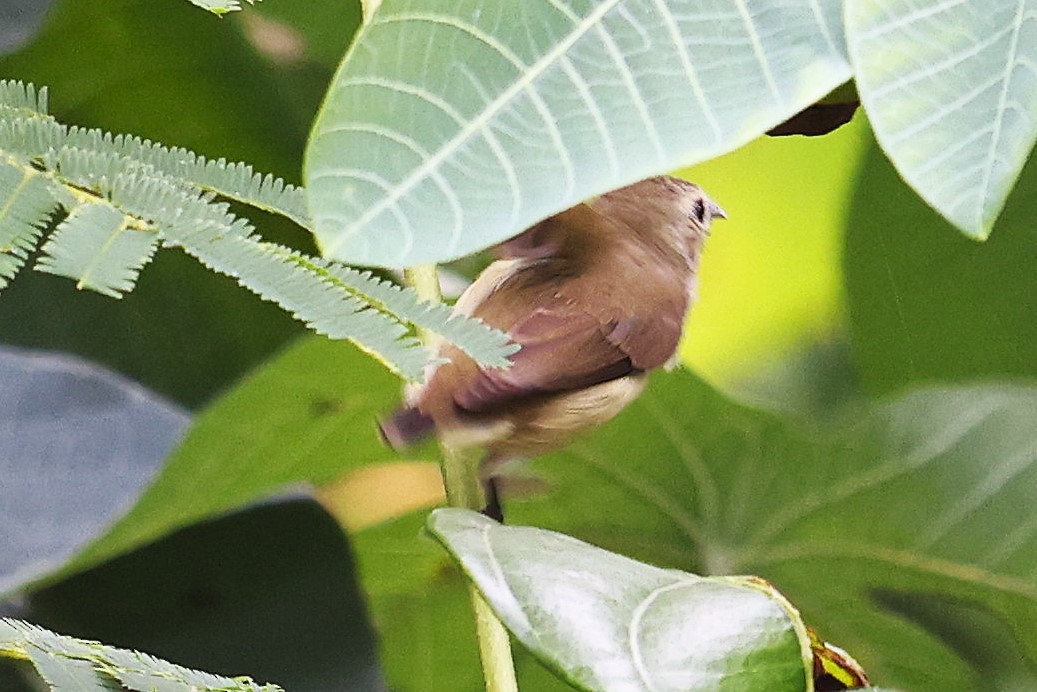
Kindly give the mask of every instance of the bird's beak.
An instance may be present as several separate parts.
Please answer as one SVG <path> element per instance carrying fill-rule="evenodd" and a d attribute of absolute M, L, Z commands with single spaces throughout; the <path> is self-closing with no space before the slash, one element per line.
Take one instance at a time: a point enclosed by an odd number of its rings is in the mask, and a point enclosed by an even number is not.
<path fill-rule="evenodd" d="M 716 218 L 727 219 L 728 216 L 725 210 L 717 204 L 710 199 L 710 212 L 711 218 Z"/>

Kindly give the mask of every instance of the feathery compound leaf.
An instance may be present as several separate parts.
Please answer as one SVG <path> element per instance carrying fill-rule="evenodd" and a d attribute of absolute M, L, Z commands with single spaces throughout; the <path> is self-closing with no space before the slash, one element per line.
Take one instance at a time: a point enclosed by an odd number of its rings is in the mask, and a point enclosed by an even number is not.
<path fill-rule="evenodd" d="M 100 153 L 114 154 L 124 158 L 135 167 L 151 167 L 156 171 L 197 187 L 269 212 L 280 214 L 304 227 L 308 227 L 305 197 L 302 190 L 270 175 L 257 174 L 251 165 L 239 162 L 229 162 L 222 158 L 211 160 L 182 148 L 172 148 L 133 136 L 108 134 L 99 129 L 68 128 L 64 146 Z"/>
<path fill-rule="evenodd" d="M 52 691 L 121 689 L 114 680 L 97 670 L 91 660 L 93 652 L 87 642 L 59 635 L 26 622 L 5 619 L 0 621 L 0 655 L 28 659 Z"/>
<path fill-rule="evenodd" d="M 338 286 L 329 283 L 308 267 L 309 260 L 298 253 L 281 247 L 276 254 L 270 251 L 271 244 L 260 242 L 252 236 L 224 235 L 222 227 L 209 223 L 187 223 L 182 226 L 164 229 L 164 235 L 211 269 L 236 278 L 241 285 L 288 310 L 312 329 L 333 338 L 346 338 L 381 361 L 393 371 L 410 380 L 420 379 L 427 361 L 427 353 L 409 333 L 407 327 L 390 315 L 380 311 Z"/>
<path fill-rule="evenodd" d="M 28 659 L 53 690 L 118 690 L 124 688 L 146 692 L 282 692 L 281 688 L 273 684 L 259 685 L 248 678 L 230 678 L 197 671 L 173 664 L 146 654 L 61 635 L 26 622 L 0 618 L 0 655 Z"/>
<path fill-rule="evenodd" d="M 10 104 L 0 100 L 0 150 L 20 154 L 27 158 L 46 157 L 48 161 L 62 160 L 68 148 L 99 155 L 117 156 L 123 159 L 123 170 L 152 169 L 182 182 L 287 218 L 304 227 L 308 227 L 308 214 L 303 190 L 269 174 L 256 173 L 250 164 L 229 161 L 222 158 L 211 160 L 183 148 L 169 147 L 133 136 L 109 134 L 100 129 L 64 126 L 34 107 L 45 105 L 45 89 L 33 102 L 34 87 L 0 80 L 0 99 L 6 94 Z M 88 180 L 78 179 L 88 168 L 83 166 L 59 173 L 75 184 L 90 185 L 97 175 Z"/>
<path fill-rule="evenodd" d="M 35 172 L 25 171 L 0 161 L 0 289 L 6 287 L 9 281 L 24 263 L 27 256 L 36 246 L 50 215 L 57 205 L 44 178 Z"/>
<path fill-rule="evenodd" d="M 67 129 L 50 116 L 0 106 L 0 151 L 23 161 L 28 162 L 53 149 L 62 147 Z"/>
<path fill-rule="evenodd" d="M 114 298 L 120 298 L 123 293 L 132 290 L 139 271 L 151 259 L 157 246 L 158 236 L 153 232 L 131 228 L 125 215 L 107 204 L 85 203 L 75 208 L 58 226 L 42 249 L 45 254 L 37 262 L 36 268 L 44 272 L 68 277 L 77 280 L 77 288 L 87 288 Z"/>
<path fill-rule="evenodd" d="M 38 90 L 32 83 L 26 84 L 19 81 L 0 80 L 0 107 L 4 107 L 19 110 L 26 110 L 44 115 L 47 111 L 47 91 L 46 86 Z"/>
<path fill-rule="evenodd" d="M 230 690 L 265 690 L 271 692 L 280 688 L 271 685 L 259 686 L 247 678 L 228 679 L 224 677 L 179 666 L 142 652 L 119 649 L 110 649 L 99 667 L 115 678 L 125 687 L 142 692 L 188 690 L 221 691 Z M 226 687 L 228 682 L 232 684 L 231 688 Z"/>
<path fill-rule="evenodd" d="M 69 657 L 39 650 L 34 646 L 29 646 L 26 652 L 30 661 L 51 690 L 62 692 L 69 692 L 87 690 L 111 690 L 118 691 L 123 689 L 115 679 L 96 669 L 93 663 L 88 660 Z"/>
<path fill-rule="evenodd" d="M 380 280 L 369 272 L 363 272 L 326 260 L 319 261 L 330 274 L 340 281 L 355 281 L 359 290 L 365 295 L 382 303 L 386 309 L 417 326 L 432 331 L 455 345 L 476 360 L 490 367 L 506 367 L 511 363 L 506 357 L 520 350 L 518 344 L 513 343 L 505 333 L 491 327 L 479 319 L 459 316 L 447 304 L 422 301 L 413 289 L 400 287 L 387 281 Z"/>
<path fill-rule="evenodd" d="M 427 353 L 394 315 L 381 311 L 368 299 L 329 281 L 314 269 L 314 260 L 294 251 L 261 241 L 252 235 L 252 227 L 246 220 L 232 216 L 226 203 L 213 203 L 211 194 L 180 187 L 161 177 L 144 177 L 127 174 L 112 181 L 111 194 L 113 203 L 124 211 L 152 220 L 166 242 L 179 246 L 210 269 L 232 277 L 262 298 L 278 304 L 316 331 L 332 338 L 347 338 L 377 358 L 393 371 L 408 379 L 420 379 L 427 361 Z"/>
<path fill-rule="evenodd" d="M 320 334 L 349 339 L 407 379 L 421 378 L 428 355 L 410 333 L 410 324 L 439 334 L 487 366 L 503 367 L 516 348 L 505 335 L 476 320 L 454 316 L 447 306 L 422 303 L 415 293 L 358 270 L 302 254 L 256 238 L 249 222 L 230 213 L 228 203 L 216 201 L 217 195 L 285 216 L 308 228 L 308 217 L 303 190 L 272 176 L 259 174 L 248 164 L 206 159 L 182 148 L 170 148 L 140 138 L 63 125 L 41 112 L 45 99 L 30 86 L 0 80 L 0 154 L 6 154 L 5 174 L 0 175 L 0 201 L 21 201 L 23 178 L 32 182 L 29 210 L 0 208 L 0 289 L 18 269 L 43 232 L 39 228 L 58 204 L 72 211 L 46 244 L 36 269 L 77 279 L 79 285 L 115 297 L 132 289 L 140 269 L 150 260 L 160 240 L 181 247 L 211 269 L 233 277 L 262 298 L 279 304 Z"/>
<path fill-rule="evenodd" d="M 231 12 L 242 10 L 240 0 L 188 0 L 193 4 L 199 7 L 219 16 Z M 255 0 L 246 0 L 250 4 L 254 4 Z"/>
<path fill-rule="evenodd" d="M 252 227 L 248 222 L 229 213 L 227 203 L 212 203 L 211 194 L 180 187 L 161 177 L 143 177 L 129 174 L 112 181 L 111 194 L 113 203 L 124 211 L 152 220 L 165 241 L 182 248 L 209 268 L 237 279 L 239 283 L 264 299 L 277 303 L 316 331 L 332 338 L 347 338 L 379 359 L 392 370 L 409 379 L 420 379 L 428 354 L 395 316 L 378 310 L 376 305 L 327 280 L 313 269 L 313 260 L 293 251 L 260 240 L 252 235 Z"/>
<path fill-rule="evenodd" d="M 477 318 L 466 318 L 456 315 L 447 304 L 422 302 L 415 291 L 378 278 L 370 272 L 357 270 L 328 260 L 301 257 L 296 254 L 296 259 L 306 261 L 310 270 L 366 300 L 378 302 L 382 309 L 421 328 L 434 332 L 455 345 L 480 362 L 491 367 L 506 367 L 509 363 L 507 356 L 516 352 L 520 346 L 511 342 L 506 334 L 487 325 Z M 286 257 L 291 253 L 284 248 L 270 244 L 263 244 L 273 252 L 279 252 Z"/>

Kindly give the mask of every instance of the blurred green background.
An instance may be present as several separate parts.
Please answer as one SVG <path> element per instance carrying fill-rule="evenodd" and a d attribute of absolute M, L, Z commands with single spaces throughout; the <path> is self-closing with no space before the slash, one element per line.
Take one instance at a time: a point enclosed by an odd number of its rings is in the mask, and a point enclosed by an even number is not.
<path fill-rule="evenodd" d="M 729 220 L 715 224 L 702 267 L 700 293 L 681 352 L 690 369 L 727 394 L 811 421 L 852 412 L 869 401 L 926 382 L 957 383 L 1004 377 L 1031 384 L 1037 374 L 1037 194 L 1037 169 L 1029 165 L 988 243 L 967 241 L 915 196 L 880 153 L 860 112 L 851 123 L 824 137 L 762 137 L 736 152 L 680 172 L 703 186 L 728 212 Z M 297 183 L 307 131 L 333 70 L 359 22 L 359 3 L 336 0 L 269 0 L 219 20 L 181 0 L 40 3 L 2 0 L 0 14 L 13 30 L 0 36 L 0 75 L 51 87 L 51 111 L 63 122 L 140 135 L 208 155 L 239 159 Z M 341 443 L 329 422 L 351 410 L 331 392 L 318 402 L 291 399 L 262 366 L 305 331 L 277 309 L 173 252 L 161 252 L 130 295 L 119 301 L 77 292 L 67 280 L 24 270 L 0 299 L 0 343 L 79 354 L 114 369 L 195 412 L 242 382 L 275 382 L 233 401 L 236 415 L 276 418 L 279 408 L 291 409 L 300 425 L 322 420 L 329 447 Z M 397 546 L 395 556 L 429 578 L 428 586 L 385 584 L 365 588 L 374 608 L 399 611 L 378 625 L 379 631 L 434 643 L 417 660 L 402 645 L 385 645 L 382 654 L 395 674 L 430 680 L 414 689 L 475 689 L 479 680 L 466 651 L 451 651 L 433 632 L 446 619 L 463 634 L 469 628 L 458 581 L 428 544 L 415 539 L 419 526 L 411 515 L 356 536 L 359 545 Z M 121 625 L 103 617 L 105 593 L 142 579 L 133 564 L 115 562 L 3 610 L 76 634 L 144 648 L 191 665 L 226 666 L 225 673 L 253 673 L 255 658 L 245 645 L 241 656 L 205 658 L 217 644 L 189 633 L 214 628 L 213 619 L 179 623 L 181 637 L 144 636 L 128 614 Z M 346 631 L 356 657 L 329 655 L 306 663 L 324 678 L 304 678 L 296 665 L 261 670 L 272 680 L 305 690 L 367 670 L 353 689 L 382 689 L 370 624 L 353 580 L 352 552 L 339 532 L 305 532 L 316 554 L 340 556 L 314 591 L 344 587 L 342 611 L 322 624 L 322 632 Z M 422 472 L 414 486 L 402 490 L 398 476 L 368 471 L 322 487 L 321 502 L 355 531 L 434 500 L 440 492 L 435 474 Z M 342 384 L 380 377 L 306 342 L 288 355 L 296 376 Z M 209 589 L 187 590 L 175 579 L 141 598 L 168 609 L 184 601 L 210 613 L 226 604 Z M 204 539 L 176 543 L 130 554 L 146 573 L 158 559 L 169 576 Z M 252 215 L 262 235 L 312 251 L 312 242 L 300 230 L 278 220 Z M 276 546 L 280 533 L 299 539 L 300 518 L 279 524 L 268 509 L 261 530 Z M 379 449 L 370 420 L 363 420 L 369 431 L 357 453 L 364 463 L 399 461 Z M 282 449 L 287 465 L 320 455 L 322 437 L 309 449 Z M 532 661 L 520 663 L 538 690 L 554 685 Z M 380 397 L 396 384 L 380 384 L 368 407 L 387 406 Z M 335 476 L 333 465 L 306 478 L 325 484 Z M 310 506 L 290 506 L 319 528 Z M 248 635 L 268 639 L 276 623 Z M 259 604 L 273 592 L 261 590 L 251 596 Z M 257 572 L 270 572 L 257 553 Z M 254 581 L 248 570 L 233 579 Z M 443 667 L 441 656 L 461 659 Z"/>

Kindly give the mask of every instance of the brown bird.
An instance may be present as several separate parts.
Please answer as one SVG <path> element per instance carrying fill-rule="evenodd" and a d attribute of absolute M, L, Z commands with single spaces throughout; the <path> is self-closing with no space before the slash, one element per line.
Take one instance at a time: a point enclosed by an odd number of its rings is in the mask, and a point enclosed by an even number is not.
<path fill-rule="evenodd" d="M 438 355 L 448 360 L 407 393 L 405 406 L 381 424 L 384 437 L 394 448 L 402 448 L 434 432 L 452 447 L 482 446 L 486 451 L 482 467 L 490 501 L 489 514 L 500 514 L 492 479 L 505 461 L 536 456 L 565 446 L 580 433 L 610 420 L 643 391 L 646 372 L 673 361 L 686 315 L 695 296 L 698 260 L 713 218 L 727 216 L 697 185 L 670 176 L 651 178 L 585 202 L 545 220 L 496 248 L 501 259 L 490 265 L 458 299 L 454 312 L 477 317 L 506 333 L 521 347 L 507 369 L 483 369 L 457 348 L 445 343 Z"/>

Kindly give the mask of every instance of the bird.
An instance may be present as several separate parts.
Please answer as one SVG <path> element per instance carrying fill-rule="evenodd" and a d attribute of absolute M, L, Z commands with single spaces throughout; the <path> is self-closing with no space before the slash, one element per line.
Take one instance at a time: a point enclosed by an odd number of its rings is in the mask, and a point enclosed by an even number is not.
<path fill-rule="evenodd" d="M 511 461 L 535 457 L 568 445 L 573 439 L 613 418 L 643 392 L 648 371 L 673 365 L 686 316 L 696 297 L 699 260 L 713 220 L 728 216 L 698 185 L 676 177 L 655 176 L 586 201 L 546 219 L 495 248 L 498 259 L 489 265 L 458 298 L 453 313 L 475 317 L 507 334 L 519 347 L 507 368 L 485 368 L 450 343 L 442 344 L 422 384 L 408 388 L 403 405 L 380 423 L 382 437 L 398 451 L 434 434 L 452 448 L 482 447 L 485 451 L 479 468 L 489 501 L 484 513 L 503 520 L 495 480 Z"/>

